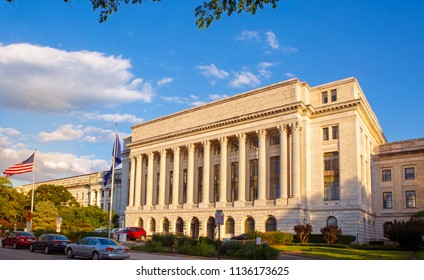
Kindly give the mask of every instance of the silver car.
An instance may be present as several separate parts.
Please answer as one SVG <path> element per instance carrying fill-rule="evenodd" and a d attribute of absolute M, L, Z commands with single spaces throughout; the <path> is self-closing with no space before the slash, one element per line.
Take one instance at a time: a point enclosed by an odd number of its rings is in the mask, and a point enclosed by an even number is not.
<path fill-rule="evenodd" d="M 85 237 L 77 242 L 69 244 L 65 247 L 65 253 L 68 258 L 72 258 L 77 257 L 87 258 L 95 260 L 104 259 L 126 259 L 130 258 L 129 248 L 120 244 L 112 239 L 100 237 Z"/>

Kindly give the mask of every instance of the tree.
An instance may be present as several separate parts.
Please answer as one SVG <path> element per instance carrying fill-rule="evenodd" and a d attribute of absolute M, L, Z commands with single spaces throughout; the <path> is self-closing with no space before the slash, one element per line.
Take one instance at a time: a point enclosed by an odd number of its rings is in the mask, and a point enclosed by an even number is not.
<path fill-rule="evenodd" d="M 196 24 L 200 29 L 209 27 L 214 20 L 219 20 L 222 14 L 225 13 L 229 16 L 235 13 L 239 13 L 246 12 L 255 15 L 258 9 L 263 9 L 265 5 L 270 5 L 275 9 L 279 0 L 211 0 L 208 2 L 203 2 L 203 4 L 195 8 Z M 118 11 L 118 7 L 122 4 L 141 4 L 148 0 L 90 0 L 94 10 L 100 9 L 99 22 L 104 22 L 109 18 L 107 17 Z M 150 0 L 153 2 L 159 2 L 162 0 Z M 72 0 L 63 0 L 64 2 L 68 3 Z M 5 0 L 8 2 L 12 2 L 15 0 Z"/>
<path fill-rule="evenodd" d="M 299 224 L 294 226 L 294 231 L 296 232 L 296 236 L 301 243 L 303 244 L 308 242 L 309 240 L 309 238 L 313 230 L 312 229 L 312 225 L 309 223 L 308 223 L 304 225 L 303 224 Z"/>
<path fill-rule="evenodd" d="M 35 189 L 34 198 L 35 203 L 42 201 L 49 201 L 53 203 L 57 207 L 70 206 L 79 205 L 75 198 L 65 187 L 61 186 L 54 185 L 48 184 L 44 184 L 39 186 Z M 27 196 L 30 197 L 32 193 L 28 193 Z"/>
<path fill-rule="evenodd" d="M 326 243 L 333 244 L 337 241 L 338 236 L 342 234 L 342 232 L 340 228 L 336 225 L 328 225 L 320 229 L 321 233 L 325 236 L 323 237 L 326 242 Z"/>
<path fill-rule="evenodd" d="M 402 247 L 411 249 L 418 250 L 422 247 L 423 243 L 421 238 L 424 234 L 424 227 L 423 210 L 415 214 L 408 220 L 399 222 L 395 221 L 391 223 L 385 233 L 390 240 L 398 243 Z"/>
<path fill-rule="evenodd" d="M 24 220 L 23 214 L 25 213 L 25 196 L 12 187 L 11 181 L 4 176 L 0 176 L 0 220 L 6 221 L 10 223 L 19 222 L 23 222 Z"/>
<path fill-rule="evenodd" d="M 58 215 L 58 211 L 56 207 L 52 202 L 48 201 L 39 201 L 35 206 L 34 216 L 33 223 L 33 228 L 34 230 L 39 229 L 46 229 L 55 230 L 56 228 L 56 219 Z"/>

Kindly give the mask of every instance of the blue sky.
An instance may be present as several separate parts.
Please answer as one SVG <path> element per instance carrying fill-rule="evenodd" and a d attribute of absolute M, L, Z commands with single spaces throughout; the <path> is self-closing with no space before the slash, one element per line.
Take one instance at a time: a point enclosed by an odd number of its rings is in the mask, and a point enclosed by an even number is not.
<path fill-rule="evenodd" d="M 106 170 L 110 167 L 111 152 L 116 121 L 121 138 L 130 135 L 132 126 L 138 123 L 246 91 L 296 77 L 312 86 L 350 77 L 357 78 L 389 142 L 424 137 L 420 105 L 424 102 L 422 85 L 424 58 L 424 1 L 407 1 L 395 0 L 377 1 L 355 0 L 338 1 L 322 0 L 280 0 L 276 10 L 268 7 L 253 16 L 248 14 L 224 16 L 207 29 L 199 30 L 195 25 L 194 8 L 203 1 L 164 1 L 139 5 L 121 6 L 119 11 L 102 24 L 98 22 L 99 13 L 92 10 L 89 0 L 71 0 L 69 5 L 60 0 L 27 1 L 15 0 L 13 5 L 0 0 L 0 170 L 24 160 L 37 148 L 36 181 L 40 181 Z M 14 185 L 31 182 L 31 174 L 11 176 Z"/>

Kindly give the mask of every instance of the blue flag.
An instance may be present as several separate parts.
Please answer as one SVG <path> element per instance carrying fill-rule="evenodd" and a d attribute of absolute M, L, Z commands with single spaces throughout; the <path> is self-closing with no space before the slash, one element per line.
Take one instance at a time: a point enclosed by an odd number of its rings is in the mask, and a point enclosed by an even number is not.
<path fill-rule="evenodd" d="M 120 141 L 118 135 L 119 134 L 116 134 L 115 141 L 112 152 L 112 157 L 114 157 L 114 161 L 115 161 L 114 165 L 115 169 L 122 161 L 121 154 L 121 150 Z M 112 175 L 112 173 L 113 165 L 112 165 L 109 171 L 107 171 L 104 175 L 104 186 L 106 186 Z M 116 151 L 115 153 L 115 149 L 116 147 Z"/>

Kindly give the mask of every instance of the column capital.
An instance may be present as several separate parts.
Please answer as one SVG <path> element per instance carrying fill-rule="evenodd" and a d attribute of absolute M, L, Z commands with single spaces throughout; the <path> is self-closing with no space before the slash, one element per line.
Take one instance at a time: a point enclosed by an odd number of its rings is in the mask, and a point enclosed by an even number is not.
<path fill-rule="evenodd" d="M 301 131 L 302 129 L 302 127 L 299 122 L 295 122 L 291 124 L 291 128 L 292 130 L 296 130 Z"/>
<path fill-rule="evenodd" d="M 151 151 L 147 153 L 147 155 L 149 159 L 153 159 L 155 154 L 153 151 Z"/>
<path fill-rule="evenodd" d="M 258 138 L 260 138 L 265 139 L 266 137 L 267 132 L 266 129 L 260 129 L 256 131 L 256 132 L 258 136 Z"/>
<path fill-rule="evenodd" d="M 190 143 L 186 145 L 187 150 L 191 152 L 193 152 L 195 149 L 196 145 L 194 143 Z"/>
<path fill-rule="evenodd" d="M 245 143 L 247 139 L 247 137 L 245 133 L 240 133 L 236 135 L 238 136 L 237 137 L 240 142 L 244 142 Z"/>
<path fill-rule="evenodd" d="M 161 149 L 160 152 L 161 157 L 166 157 L 167 153 L 167 150 L 165 149 Z"/>
<path fill-rule="evenodd" d="M 226 146 L 228 143 L 228 138 L 226 137 L 221 137 L 220 139 L 219 137 L 219 141 L 221 145 L 222 146 Z"/>
<path fill-rule="evenodd" d="M 180 154 L 180 147 L 178 146 L 176 146 L 172 148 L 174 154 Z"/>
<path fill-rule="evenodd" d="M 211 144 L 211 141 L 209 140 L 204 140 L 202 143 L 203 147 L 206 149 L 210 148 Z"/>
<path fill-rule="evenodd" d="M 286 124 L 282 124 L 284 125 L 281 125 L 277 127 L 279 131 L 280 135 L 284 133 L 287 133 L 290 127 L 290 126 Z"/>
<path fill-rule="evenodd" d="M 142 160 L 143 156 L 142 154 L 138 154 L 134 156 L 137 161 L 140 160 Z"/>

